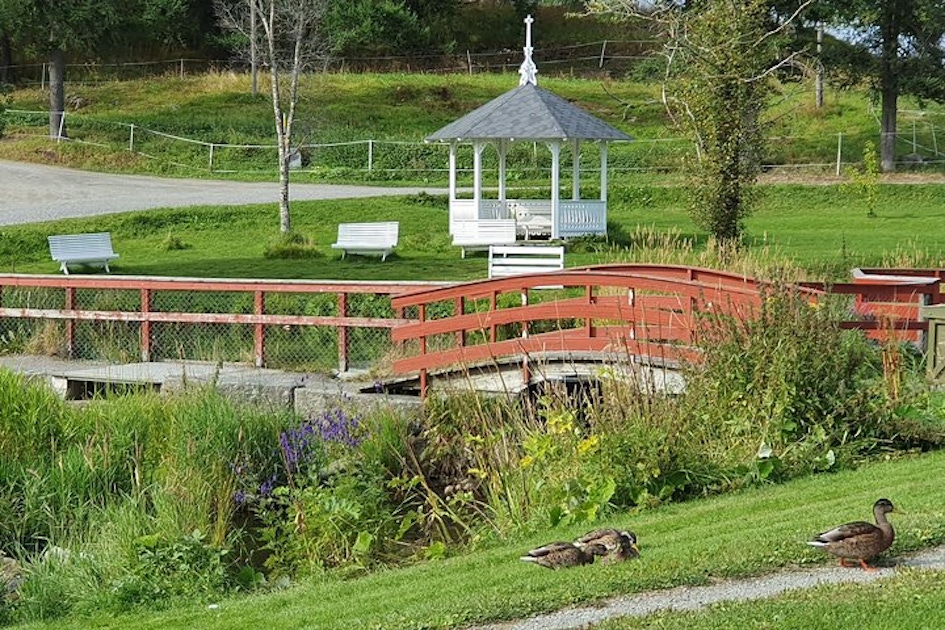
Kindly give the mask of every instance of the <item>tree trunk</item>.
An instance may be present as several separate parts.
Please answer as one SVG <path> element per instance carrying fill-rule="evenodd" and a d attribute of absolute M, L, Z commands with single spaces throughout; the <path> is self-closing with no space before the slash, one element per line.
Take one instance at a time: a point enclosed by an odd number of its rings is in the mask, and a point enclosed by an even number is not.
<path fill-rule="evenodd" d="M 895 161 L 897 138 L 897 103 L 899 88 L 899 54 L 900 18 L 896 2 L 886 2 L 883 9 L 882 24 L 882 47 L 880 65 L 881 119 L 881 172 L 895 172 L 896 165 Z"/>
<path fill-rule="evenodd" d="M 282 107 L 278 68 L 276 63 L 271 63 L 270 75 L 271 79 L 271 90 L 278 148 L 280 195 L 279 207 L 280 221 L 280 232 L 284 234 L 291 232 L 291 219 L 289 197 L 289 185 L 290 139 L 287 131 L 285 118 Z"/>
<path fill-rule="evenodd" d="M 51 52 L 49 67 L 49 87 L 50 91 L 49 100 L 50 107 L 49 116 L 49 134 L 51 138 L 67 137 L 64 120 L 65 92 L 64 86 L 65 80 L 65 54 L 60 48 Z"/>
<path fill-rule="evenodd" d="M 12 46 L 9 35 L 5 32 L 0 35 L 0 83 L 11 84 L 15 82 L 15 74 L 13 66 Z"/>

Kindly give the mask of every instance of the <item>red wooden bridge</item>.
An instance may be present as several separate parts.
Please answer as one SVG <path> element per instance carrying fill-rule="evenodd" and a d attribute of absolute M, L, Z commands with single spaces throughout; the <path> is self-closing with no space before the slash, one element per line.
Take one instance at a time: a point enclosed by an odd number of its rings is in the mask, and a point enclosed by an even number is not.
<path fill-rule="evenodd" d="M 851 294 L 850 320 L 842 324 L 846 327 L 866 329 L 870 335 L 894 334 L 900 339 L 919 342 L 926 325 L 920 318 L 920 306 L 939 303 L 942 272 L 923 270 L 869 270 L 855 274 L 854 282 L 828 285 L 808 283 L 779 288 L 746 276 L 707 269 L 673 265 L 610 264 L 428 288 L 392 297 L 395 310 L 416 308 L 416 319 L 392 329 L 393 341 L 403 343 L 408 355 L 394 362 L 395 374 L 416 374 L 420 395 L 426 395 L 432 376 L 472 370 L 493 370 L 512 363 L 521 365 L 521 385 L 526 385 L 534 379 L 534 369 L 545 362 L 628 360 L 663 368 L 677 366 L 680 362 L 698 360 L 696 344 L 697 316 L 707 313 L 747 318 L 773 290 L 792 290 L 813 304 L 830 294 Z"/>

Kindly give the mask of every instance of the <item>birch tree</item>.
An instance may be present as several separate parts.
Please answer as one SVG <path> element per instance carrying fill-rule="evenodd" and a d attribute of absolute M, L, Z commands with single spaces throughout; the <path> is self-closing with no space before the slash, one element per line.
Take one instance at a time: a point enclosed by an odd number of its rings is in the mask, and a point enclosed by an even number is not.
<path fill-rule="evenodd" d="M 247 51 L 255 44 L 260 63 L 268 68 L 275 134 L 277 140 L 280 190 L 279 209 L 281 233 L 288 233 L 292 230 L 289 195 L 290 164 L 294 151 L 293 142 L 299 97 L 299 81 L 305 71 L 312 70 L 316 62 L 325 63 L 331 45 L 325 25 L 330 0 L 217 0 L 215 4 L 222 27 L 241 34 Z"/>

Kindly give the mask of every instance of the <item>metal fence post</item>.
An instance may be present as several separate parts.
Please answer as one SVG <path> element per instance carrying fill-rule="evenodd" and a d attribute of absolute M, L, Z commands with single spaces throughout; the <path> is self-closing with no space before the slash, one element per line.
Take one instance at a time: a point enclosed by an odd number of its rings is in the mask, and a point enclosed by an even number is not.
<path fill-rule="evenodd" d="M 129 144 L 129 152 L 134 152 L 134 136 L 135 126 L 133 123 L 130 125 Z"/>
<path fill-rule="evenodd" d="M 75 326 L 76 320 L 73 313 L 70 313 L 70 317 L 66 317 L 66 329 L 65 334 L 66 352 L 67 358 L 71 359 L 75 358 Z M 65 309 L 72 312 L 75 308 L 75 303 L 76 291 L 75 287 L 66 287 L 65 292 Z"/>
<path fill-rule="evenodd" d="M 839 176 L 841 175 L 841 166 L 842 144 L 842 132 L 839 132 L 838 135 L 837 151 L 836 168 L 836 175 Z"/>

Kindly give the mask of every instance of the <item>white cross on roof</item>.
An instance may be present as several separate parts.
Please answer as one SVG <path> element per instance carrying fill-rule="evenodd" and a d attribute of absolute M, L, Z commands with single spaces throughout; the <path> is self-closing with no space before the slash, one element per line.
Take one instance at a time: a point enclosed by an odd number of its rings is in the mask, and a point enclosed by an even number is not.
<path fill-rule="evenodd" d="M 533 61 L 532 56 L 533 50 L 531 36 L 531 26 L 534 20 L 530 14 L 524 20 L 526 27 L 526 41 L 524 49 L 524 60 L 519 70 L 520 78 L 520 85 L 524 85 L 528 84 L 537 85 L 537 68 Z"/>

